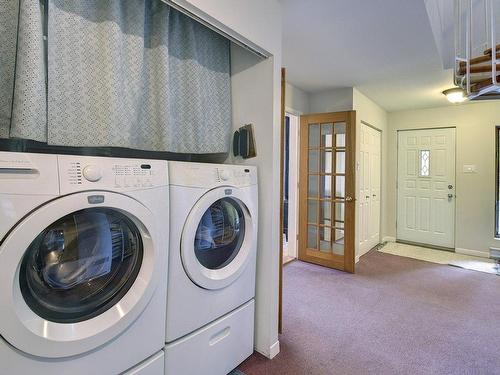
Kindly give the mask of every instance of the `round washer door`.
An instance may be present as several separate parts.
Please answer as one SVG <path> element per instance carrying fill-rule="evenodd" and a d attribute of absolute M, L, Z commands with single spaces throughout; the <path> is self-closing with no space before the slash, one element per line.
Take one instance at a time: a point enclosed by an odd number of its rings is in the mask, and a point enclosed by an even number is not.
<path fill-rule="evenodd" d="M 221 187 L 210 191 L 200 198 L 189 214 L 184 227 L 181 242 L 181 256 L 184 269 L 191 280 L 200 287 L 213 290 L 223 288 L 234 282 L 241 274 L 254 254 L 256 247 L 255 229 L 251 214 L 244 202 L 247 197 L 236 188 Z"/>
<path fill-rule="evenodd" d="M 146 207 L 130 197 L 116 193 L 96 191 L 75 194 L 56 199 L 39 208 L 20 222 L 5 239 L 0 247 L 0 310 L 1 314 L 0 333 L 11 345 L 24 352 L 32 355 L 49 358 L 67 357 L 84 353 L 102 345 L 121 334 L 142 312 L 151 298 L 159 279 L 157 263 L 161 257 L 150 232 L 154 227 L 153 215 Z"/>

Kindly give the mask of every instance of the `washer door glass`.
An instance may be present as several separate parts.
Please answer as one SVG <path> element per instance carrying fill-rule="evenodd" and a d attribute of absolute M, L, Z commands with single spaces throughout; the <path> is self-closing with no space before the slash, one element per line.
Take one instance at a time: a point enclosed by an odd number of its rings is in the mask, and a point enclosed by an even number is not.
<path fill-rule="evenodd" d="M 139 229 L 132 221 L 118 210 L 106 208 L 91 208 L 77 211 L 62 218 L 48 227 L 31 243 L 22 260 L 19 279 L 22 294 L 29 307 L 41 317 L 50 321 L 62 323 L 74 323 L 89 319 L 102 313 L 117 303 L 131 287 L 140 269 L 143 255 L 143 247 Z"/>
<path fill-rule="evenodd" d="M 213 203 L 205 212 L 202 217 L 197 229 L 194 242 L 194 248 L 195 254 L 200 264 L 209 269 L 221 269 L 230 263 L 236 256 L 241 248 L 242 243 L 245 235 L 245 225 L 244 214 L 240 205 L 237 201 L 231 198 L 222 198 Z"/>

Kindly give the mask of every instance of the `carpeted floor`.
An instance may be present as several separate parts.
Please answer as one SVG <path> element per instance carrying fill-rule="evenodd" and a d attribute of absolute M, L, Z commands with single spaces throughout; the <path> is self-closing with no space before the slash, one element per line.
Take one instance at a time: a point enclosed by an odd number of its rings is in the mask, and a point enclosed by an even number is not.
<path fill-rule="evenodd" d="M 500 278 L 494 275 L 461 269 L 373 251 L 362 257 L 357 266 L 357 275 L 352 275 L 297 261 L 285 265 L 284 278 L 284 332 L 280 337 L 281 352 L 274 360 L 268 360 L 256 353 L 238 368 L 247 375 L 276 374 L 340 374 L 413 374 L 482 374 L 487 375 L 500 374 Z"/>

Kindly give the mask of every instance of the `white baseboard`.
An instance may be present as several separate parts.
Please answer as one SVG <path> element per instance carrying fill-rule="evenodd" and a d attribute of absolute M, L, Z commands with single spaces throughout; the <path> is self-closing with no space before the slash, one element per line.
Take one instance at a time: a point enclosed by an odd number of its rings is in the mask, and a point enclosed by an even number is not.
<path fill-rule="evenodd" d="M 267 350 L 261 350 L 255 346 L 254 349 L 256 351 L 265 357 L 269 359 L 273 359 L 275 356 L 279 354 L 280 350 L 279 340 L 278 340 L 268 348 L 264 348 Z"/>
<path fill-rule="evenodd" d="M 269 358 L 272 359 L 277 355 L 279 354 L 280 350 L 279 340 L 278 340 L 270 347 L 269 352 Z"/>
<path fill-rule="evenodd" d="M 382 238 L 382 242 L 396 242 L 396 238 L 391 236 L 386 236 Z"/>
<path fill-rule="evenodd" d="M 356 255 L 355 259 L 355 263 L 358 263 L 360 259 L 360 255 Z"/>
<path fill-rule="evenodd" d="M 459 254 L 474 256 L 478 257 L 489 258 L 489 252 L 461 248 L 455 248 L 455 252 Z"/>

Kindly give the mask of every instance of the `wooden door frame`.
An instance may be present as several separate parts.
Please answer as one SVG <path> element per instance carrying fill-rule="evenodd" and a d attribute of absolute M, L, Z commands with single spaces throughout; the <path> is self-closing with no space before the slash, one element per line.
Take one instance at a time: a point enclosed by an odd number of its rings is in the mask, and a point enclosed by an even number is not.
<path fill-rule="evenodd" d="M 324 259 L 316 259 L 306 254 L 307 232 L 307 188 L 308 182 L 306 177 L 307 173 L 300 173 L 299 180 L 299 243 L 298 256 L 299 260 L 313 263 L 324 266 L 343 270 L 351 273 L 355 272 L 355 239 L 356 218 L 355 214 L 356 208 L 356 185 L 355 181 L 356 173 L 356 111 L 347 111 L 345 112 L 336 112 L 312 114 L 301 117 L 300 136 L 300 172 L 308 170 L 308 158 L 302 157 L 308 153 L 308 138 L 309 134 L 307 127 L 309 123 L 318 123 L 345 122 L 349 124 L 346 129 L 345 196 L 353 198 L 350 201 L 346 200 L 345 205 L 345 220 L 344 227 L 354 229 L 344 233 L 345 237 L 344 244 L 344 256 L 337 259 L 329 259 L 326 254 Z"/>

